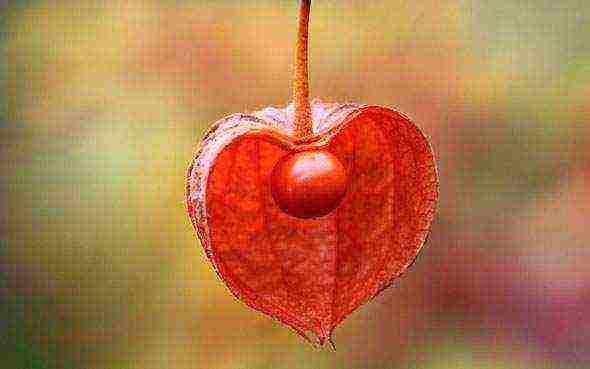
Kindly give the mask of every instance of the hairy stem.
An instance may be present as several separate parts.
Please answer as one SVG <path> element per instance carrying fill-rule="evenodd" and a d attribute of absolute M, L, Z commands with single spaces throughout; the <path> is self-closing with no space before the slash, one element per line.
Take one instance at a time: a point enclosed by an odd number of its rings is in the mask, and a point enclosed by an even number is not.
<path fill-rule="evenodd" d="M 295 57 L 293 84 L 293 97 L 295 112 L 294 121 L 297 137 L 304 137 L 312 133 L 311 107 L 309 101 L 308 53 L 309 20 L 310 16 L 311 0 L 300 0 L 299 23 L 299 27 Z"/>

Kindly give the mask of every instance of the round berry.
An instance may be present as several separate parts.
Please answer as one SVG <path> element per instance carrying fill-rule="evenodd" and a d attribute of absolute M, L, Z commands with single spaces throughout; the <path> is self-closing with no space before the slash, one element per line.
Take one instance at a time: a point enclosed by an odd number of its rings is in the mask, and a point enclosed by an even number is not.
<path fill-rule="evenodd" d="M 271 180 L 271 190 L 273 198 L 280 209 L 291 216 L 305 219 L 322 217 L 333 211 L 340 203 L 345 195 L 347 188 L 347 177 L 345 168 L 337 157 L 328 151 L 324 150 L 304 150 L 290 153 L 279 159 L 272 171 Z"/>

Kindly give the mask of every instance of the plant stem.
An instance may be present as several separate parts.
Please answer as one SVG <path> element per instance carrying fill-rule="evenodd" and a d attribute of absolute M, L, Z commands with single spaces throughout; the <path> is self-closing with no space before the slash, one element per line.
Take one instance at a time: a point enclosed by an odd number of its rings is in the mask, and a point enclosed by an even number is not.
<path fill-rule="evenodd" d="M 295 58 L 293 86 L 293 98 L 295 111 L 294 122 L 296 135 L 299 139 L 312 133 L 312 122 L 311 109 L 309 101 L 308 57 L 308 46 L 309 24 L 311 0 L 300 0 L 299 21 L 299 29 L 297 39 L 297 44 L 295 54 Z"/>

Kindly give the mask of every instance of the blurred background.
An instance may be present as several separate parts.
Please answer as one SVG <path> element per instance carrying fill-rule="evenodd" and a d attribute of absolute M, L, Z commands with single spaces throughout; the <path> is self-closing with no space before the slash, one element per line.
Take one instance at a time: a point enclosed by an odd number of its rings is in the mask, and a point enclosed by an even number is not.
<path fill-rule="evenodd" d="M 412 116 L 431 139 L 439 166 L 441 201 L 429 242 L 410 271 L 377 298 L 353 314 L 334 333 L 337 350 L 313 348 L 288 329 L 237 302 L 213 272 L 185 214 L 183 198 L 185 172 L 199 138 L 210 124 L 230 113 L 284 105 L 290 100 L 290 72 L 298 1 L 158 1 L 154 0 L 98 1 L 5 1 L 0 9 L 0 209 L 0 369 L 70 368 L 107 369 L 419 368 L 424 369 L 481 368 L 590 368 L 590 213 L 590 132 L 585 123 L 590 116 L 590 9 L 584 0 L 409 1 L 393 0 L 352 1 L 316 0 L 312 17 L 310 54 L 312 95 L 328 101 L 357 102 L 395 106 Z"/>

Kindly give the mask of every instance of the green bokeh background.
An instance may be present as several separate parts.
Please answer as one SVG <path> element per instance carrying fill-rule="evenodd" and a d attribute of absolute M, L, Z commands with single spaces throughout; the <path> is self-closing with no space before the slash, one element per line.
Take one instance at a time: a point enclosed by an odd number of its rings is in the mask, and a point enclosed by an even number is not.
<path fill-rule="evenodd" d="M 291 1 L 6 1 L 0 10 L 0 205 L 0 369 L 68 368 L 109 369 L 419 368 L 424 369 L 481 368 L 584 368 L 590 366 L 590 229 L 584 225 L 590 214 L 590 162 L 586 122 L 590 114 L 590 7 L 580 0 L 419 1 L 314 1 L 310 51 L 312 95 L 328 101 L 348 101 L 395 106 L 411 115 L 431 139 L 439 167 L 441 203 L 429 242 L 411 271 L 376 299 L 357 311 L 335 331 L 336 352 L 314 348 L 274 321 L 247 308 L 233 298 L 211 269 L 186 217 L 183 204 L 184 174 L 199 138 L 211 123 L 228 114 L 287 104 L 290 98 L 290 73 L 298 2 Z"/>

